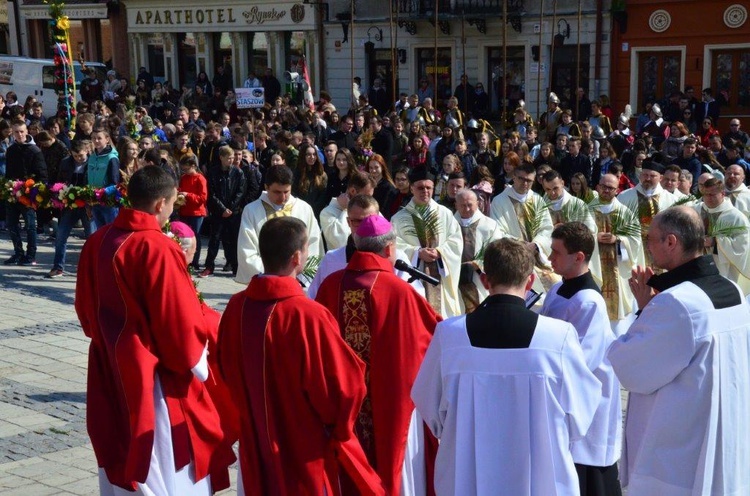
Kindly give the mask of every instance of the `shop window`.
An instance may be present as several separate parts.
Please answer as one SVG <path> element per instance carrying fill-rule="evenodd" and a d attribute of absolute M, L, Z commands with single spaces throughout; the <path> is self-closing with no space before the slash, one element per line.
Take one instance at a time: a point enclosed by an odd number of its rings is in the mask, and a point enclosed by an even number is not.
<path fill-rule="evenodd" d="M 429 82 L 430 87 L 435 88 L 435 73 L 437 69 L 437 91 L 434 90 L 435 98 L 434 105 L 441 109 L 447 107 L 447 100 L 453 95 L 452 60 L 450 48 L 445 47 L 437 49 L 437 64 L 435 61 L 435 48 L 421 48 L 417 49 L 417 81 L 422 78 L 427 78 Z M 416 92 L 417 88 L 415 88 L 408 93 Z"/>
<path fill-rule="evenodd" d="M 666 97 L 673 91 L 681 91 L 680 85 L 682 72 L 680 52 L 665 51 L 661 52 L 640 52 L 638 63 L 638 89 L 639 109 L 644 108 L 647 101 L 659 101 Z"/>
<path fill-rule="evenodd" d="M 711 79 L 714 98 L 719 102 L 722 108 L 722 114 L 750 114 L 750 47 L 740 49 L 726 50 L 722 49 L 713 51 L 712 56 L 712 68 Z"/>
<path fill-rule="evenodd" d="M 508 102 L 508 112 L 512 113 L 518 105 L 520 100 L 525 100 L 525 47 L 507 47 L 505 60 L 502 47 L 489 47 L 487 60 L 488 66 L 488 80 L 485 84 L 486 91 L 490 94 L 490 109 L 497 118 L 502 111 L 503 94 Z M 503 85 L 505 85 L 505 93 L 503 93 Z M 469 82 L 473 81 L 470 75 Z M 508 77 L 505 77 L 506 69 Z"/>
<path fill-rule="evenodd" d="M 305 56 L 306 43 L 305 40 L 305 33 L 302 31 L 293 31 L 285 33 L 286 70 L 294 71 L 298 71 L 298 61 Z"/>
<path fill-rule="evenodd" d="M 180 33 L 178 36 L 178 65 L 180 72 L 180 84 L 192 87 L 197 77 L 198 70 L 197 66 L 196 47 L 196 41 L 194 33 Z"/>
<path fill-rule="evenodd" d="M 248 41 L 251 48 L 249 51 L 249 59 L 248 63 L 249 69 L 255 71 L 257 77 L 260 77 L 264 75 L 265 68 L 269 67 L 268 39 L 265 32 L 257 32 L 253 33 L 248 33 Z"/>
<path fill-rule="evenodd" d="M 158 44 L 148 44 L 147 49 L 148 69 L 152 76 L 157 80 L 163 82 L 165 78 L 164 49 L 164 45 L 160 43 Z"/>
<path fill-rule="evenodd" d="M 213 33 L 214 41 L 213 45 L 214 49 L 213 58 L 215 66 L 214 65 L 214 70 L 222 64 L 230 77 L 233 77 L 233 71 L 234 71 L 232 55 L 233 50 L 232 37 L 230 32 L 222 32 L 220 33 Z M 208 76 L 211 78 L 214 76 Z"/>

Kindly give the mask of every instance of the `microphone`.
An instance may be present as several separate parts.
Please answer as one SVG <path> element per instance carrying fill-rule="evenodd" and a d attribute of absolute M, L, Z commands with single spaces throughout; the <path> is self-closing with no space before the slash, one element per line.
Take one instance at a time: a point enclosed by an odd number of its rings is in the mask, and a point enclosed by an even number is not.
<path fill-rule="evenodd" d="M 408 282 L 411 282 L 417 279 L 424 281 L 433 285 L 433 286 L 437 286 L 440 282 L 437 278 L 431 276 L 400 259 L 398 259 L 394 265 L 396 269 L 408 273 L 411 277 Z"/>

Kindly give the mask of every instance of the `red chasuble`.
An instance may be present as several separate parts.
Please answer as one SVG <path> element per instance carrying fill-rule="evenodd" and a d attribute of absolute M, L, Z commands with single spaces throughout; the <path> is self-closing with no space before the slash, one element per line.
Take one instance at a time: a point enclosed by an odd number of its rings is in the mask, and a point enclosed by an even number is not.
<path fill-rule="evenodd" d="M 234 459 L 229 440 L 225 440 L 216 410 L 203 385 L 190 371 L 200 361 L 207 339 L 207 328 L 183 255 L 175 242 L 163 234 L 154 215 L 123 208 L 113 223 L 96 231 L 83 246 L 78 269 L 75 307 L 84 332 L 91 340 L 89 353 L 87 399 L 87 426 L 97 460 L 112 484 L 132 490 L 147 478 L 153 443 L 155 414 L 153 396 L 156 372 L 161 383 L 171 422 L 175 467 L 179 470 L 194 461 L 196 482 L 211 474 L 214 490 L 229 486 L 227 467 Z"/>
<path fill-rule="evenodd" d="M 370 461 L 382 479 L 387 495 L 400 495 L 401 475 L 410 420 L 415 407 L 410 397 L 410 392 L 435 328 L 440 318 L 425 299 L 418 295 L 409 284 L 394 274 L 391 262 L 376 254 L 356 251 L 345 269 L 337 272 L 324 280 L 317 294 L 317 300 L 338 316 L 340 331 L 345 340 L 367 364 L 368 389 L 367 398 L 357 419 L 356 432 Z M 427 484 L 431 489 L 436 442 L 427 429 L 425 434 L 432 444 L 426 448 Z"/>
<path fill-rule="evenodd" d="M 297 281 L 293 277 L 255 276 L 244 291 L 232 297 L 222 317 L 219 333 L 219 361 L 221 372 L 241 412 L 240 439 L 240 462 L 244 490 L 246 495 L 335 495 L 339 493 L 338 468 L 342 468 L 355 481 L 362 495 L 384 495 L 379 478 L 370 466 L 353 431 L 354 421 L 366 391 L 363 377 L 364 365 L 341 339 L 335 319 L 325 308 L 306 297 Z"/>

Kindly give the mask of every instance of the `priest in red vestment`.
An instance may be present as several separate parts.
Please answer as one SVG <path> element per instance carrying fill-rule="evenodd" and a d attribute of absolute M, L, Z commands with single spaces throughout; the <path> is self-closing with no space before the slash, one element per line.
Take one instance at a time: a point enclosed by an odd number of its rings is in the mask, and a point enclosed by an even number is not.
<path fill-rule="evenodd" d="M 368 458 L 379 474 L 388 495 L 399 496 L 434 494 L 432 475 L 437 444 L 424 426 L 410 397 L 410 391 L 436 326 L 440 318 L 425 299 L 406 282 L 394 274 L 393 268 L 396 258 L 396 236 L 390 223 L 380 215 L 364 218 L 353 237 L 357 250 L 352 256 L 346 268 L 331 275 L 322 283 L 316 298 L 336 316 L 342 336 L 367 366 L 367 396 L 357 418 L 356 431 Z"/>
<path fill-rule="evenodd" d="M 278 217 L 267 221 L 259 232 L 259 249 L 265 273 L 254 276 L 246 289 L 231 298 L 220 323 L 218 353 L 221 372 L 241 411 L 239 495 L 340 495 L 339 473 L 344 472 L 355 482 L 359 495 L 385 495 L 378 476 L 370 466 L 353 430 L 354 422 L 365 395 L 364 366 L 339 335 L 335 319 L 324 307 L 306 297 L 295 277 L 303 270 L 307 257 L 308 237 L 305 223 L 293 217 Z"/>
<path fill-rule="evenodd" d="M 210 494 L 229 485 L 227 467 L 235 460 L 230 441 L 222 433 L 217 412 L 203 385 L 208 376 L 206 357 L 207 326 L 183 256 L 178 245 L 162 233 L 161 228 L 172 212 L 177 193 L 175 180 L 159 167 L 146 167 L 134 174 L 127 187 L 132 208 L 122 209 L 113 223 L 99 230 L 88 239 L 81 253 L 76 290 L 75 307 L 85 334 L 90 338 L 87 396 L 87 426 L 100 470 L 100 487 L 103 494 L 114 494 L 118 487 L 146 494 Z"/>

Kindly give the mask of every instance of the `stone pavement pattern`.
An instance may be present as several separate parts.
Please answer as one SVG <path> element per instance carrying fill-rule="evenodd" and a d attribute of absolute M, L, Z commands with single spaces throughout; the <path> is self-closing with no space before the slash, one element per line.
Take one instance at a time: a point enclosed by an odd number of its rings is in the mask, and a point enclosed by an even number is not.
<path fill-rule="evenodd" d="M 43 235 L 39 236 L 38 265 L 34 267 L 3 266 L 1 261 L 12 255 L 12 246 L 6 232 L 0 236 L 0 494 L 26 496 L 57 495 L 98 495 L 97 466 L 86 431 L 85 416 L 87 355 L 89 341 L 82 332 L 74 310 L 75 275 L 67 272 L 62 278 L 44 279 L 53 261 L 54 245 Z M 218 310 L 223 310 L 230 296 L 242 288 L 230 278 L 231 274 L 217 271 L 217 275 L 200 281 L 199 287 L 208 303 Z M 73 272 L 83 243 L 81 239 L 70 237 L 67 270 Z M 236 469 L 232 468 L 232 488 L 236 488 Z M 81 234 L 80 230 L 74 230 L 74 235 Z M 216 260 L 218 268 L 224 264 Z"/>

